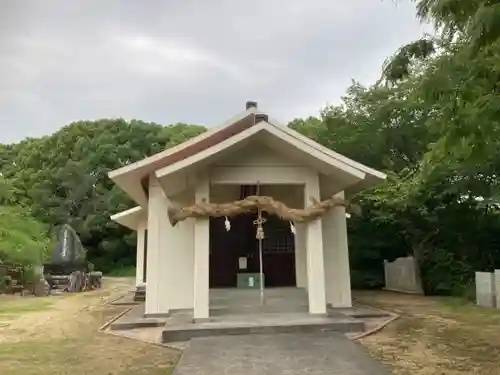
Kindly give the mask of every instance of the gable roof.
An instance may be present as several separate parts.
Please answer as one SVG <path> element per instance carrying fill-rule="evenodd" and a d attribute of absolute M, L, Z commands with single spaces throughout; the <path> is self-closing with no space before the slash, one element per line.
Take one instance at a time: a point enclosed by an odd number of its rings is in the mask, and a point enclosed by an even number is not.
<path fill-rule="evenodd" d="M 222 125 L 209 130 L 180 144 L 138 161 L 109 172 L 108 176 L 125 191 L 139 204 L 145 208 L 147 205 L 147 198 L 142 186 L 142 180 L 158 169 L 201 151 L 250 127 L 255 124 L 255 116 L 257 112 L 256 108 L 252 107 L 232 118 Z M 125 183 L 131 178 L 140 180 L 141 186 L 131 187 L 125 188 L 124 183 Z"/>
<path fill-rule="evenodd" d="M 336 152 L 318 143 L 295 130 L 287 126 L 279 126 L 276 121 L 271 121 L 272 124 L 288 134 L 294 137 L 312 147 L 332 157 L 364 172 L 382 179 L 386 179 L 386 174 L 355 161 Z"/>
<path fill-rule="evenodd" d="M 204 161 L 232 147 L 261 133 L 269 135 L 306 155 L 310 155 L 314 160 L 337 172 L 344 173 L 357 181 L 357 189 L 360 190 L 366 187 L 386 178 L 385 174 L 356 162 L 329 149 L 306 137 L 291 128 L 279 125 L 276 121 L 269 121 L 265 115 L 259 114 L 256 108 L 252 107 L 236 116 L 223 125 L 209 130 L 183 143 L 139 161 L 109 172 L 109 177 L 142 207 L 147 207 L 147 197 L 141 182 L 153 173 L 159 178 Z"/>
<path fill-rule="evenodd" d="M 282 140 L 288 145 L 300 150 L 305 154 L 309 154 L 319 161 L 338 170 L 345 172 L 357 178 L 362 179 L 366 178 L 366 173 L 359 169 L 351 166 L 331 156 L 326 154 L 295 138 L 286 132 L 283 127 L 277 126 L 265 121 L 261 121 L 255 125 L 244 130 L 239 133 L 216 144 L 206 149 L 179 161 L 168 165 L 163 168 L 156 171 L 155 174 L 158 178 L 161 178 L 208 159 L 221 153 L 235 145 L 251 138 L 259 134 L 265 133 L 270 135 L 276 140 Z"/>

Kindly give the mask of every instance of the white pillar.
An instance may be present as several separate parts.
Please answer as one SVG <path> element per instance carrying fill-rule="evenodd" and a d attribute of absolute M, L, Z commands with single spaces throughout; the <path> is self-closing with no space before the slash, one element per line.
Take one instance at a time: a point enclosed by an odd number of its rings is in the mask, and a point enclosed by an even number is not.
<path fill-rule="evenodd" d="M 194 319 L 209 319 L 209 218 L 197 218 L 195 222 L 194 237 L 194 313 L 193 315 Z M 203 201 L 208 202 L 210 189 L 208 175 L 204 174 L 198 181 L 195 193 L 195 202 L 200 203 Z"/>
<path fill-rule="evenodd" d="M 495 304 L 497 309 L 500 309 L 500 271 L 499 269 L 495 269 L 497 270 L 494 270 L 494 279 L 495 287 L 494 285 L 495 295 Z"/>
<path fill-rule="evenodd" d="M 325 267 L 326 293 L 327 303 L 334 307 L 352 307 L 350 276 L 346 216 L 345 206 L 338 206 L 331 209 L 323 218 L 323 237 L 325 257 Z M 336 197 L 344 198 L 344 192 L 336 194 Z"/>
<path fill-rule="evenodd" d="M 321 219 L 317 219 L 306 223 L 307 271 L 309 306 L 309 312 L 312 314 L 326 314 L 325 281 L 323 251 L 323 247 L 322 226 Z M 320 201 L 320 196 L 319 177 L 317 172 L 310 171 L 305 185 L 305 206 L 312 204 L 311 198 Z"/>
<path fill-rule="evenodd" d="M 160 306 L 160 300 L 161 294 L 160 287 L 162 283 L 160 279 L 162 274 L 160 254 L 161 234 L 161 210 L 164 205 L 163 199 L 163 192 L 156 179 L 150 177 L 149 186 L 148 217 L 148 255 L 146 260 L 147 264 L 148 280 L 146 285 L 145 315 L 151 315 L 163 313 L 168 313 L 168 311 L 161 311 Z"/>
<path fill-rule="evenodd" d="M 145 261 L 144 256 L 145 234 L 145 230 L 143 226 L 138 226 L 136 234 L 137 238 L 136 261 L 136 286 L 141 285 L 144 281 L 144 263 Z"/>
<path fill-rule="evenodd" d="M 306 238 L 306 230 L 307 226 L 303 223 L 295 223 L 296 232 L 294 240 L 295 242 L 295 258 L 296 280 L 296 286 L 300 288 L 307 288 L 307 269 Z"/>
<path fill-rule="evenodd" d="M 148 222 L 148 243 L 147 266 L 146 298 L 145 311 L 147 315 L 165 315 L 175 310 L 188 309 L 193 309 L 193 289 L 194 270 L 193 266 L 194 244 L 194 219 L 187 219 L 172 226 L 168 218 L 167 210 L 169 206 L 180 206 L 191 203 L 192 196 L 178 197 L 173 198 L 165 196 L 163 189 L 155 177 L 151 177 L 149 189 Z"/>

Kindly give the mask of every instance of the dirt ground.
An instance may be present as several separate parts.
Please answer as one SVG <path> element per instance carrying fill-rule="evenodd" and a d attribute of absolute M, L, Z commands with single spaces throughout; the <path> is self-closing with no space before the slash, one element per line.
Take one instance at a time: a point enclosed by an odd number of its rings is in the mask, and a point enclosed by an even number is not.
<path fill-rule="evenodd" d="M 416 296 L 387 292 L 365 291 L 355 293 L 355 298 L 360 302 L 397 313 L 401 317 L 376 334 L 362 339 L 361 343 L 367 347 L 371 354 L 392 369 L 395 375 L 429 375 L 500 374 L 500 310 L 481 308 L 459 299 Z"/>
<path fill-rule="evenodd" d="M 104 279 L 104 286 L 101 290 L 77 294 L 67 294 L 59 296 L 41 297 L 0 296 L 0 374 L 5 375 L 38 375 L 53 374 L 62 375 L 66 374 L 79 375 L 87 374 L 100 375 L 169 375 L 180 354 L 178 351 L 98 332 L 100 326 L 126 308 L 105 304 L 132 289 L 133 279 L 127 278 Z"/>
<path fill-rule="evenodd" d="M 82 375 L 169 375 L 179 356 L 179 351 L 145 343 L 139 341 L 98 332 L 100 326 L 126 308 L 106 303 L 133 289 L 133 278 L 114 278 L 106 279 L 102 290 L 78 294 L 68 294 L 41 298 L 0 295 L 0 374 L 5 375 L 28 375 L 63 374 Z M 480 308 L 458 299 L 414 296 L 388 292 L 365 291 L 355 293 L 355 299 L 360 302 L 399 314 L 399 318 L 377 333 L 360 340 L 361 344 L 367 347 L 371 354 L 382 361 L 397 375 L 429 375 L 500 374 L 500 310 Z"/>

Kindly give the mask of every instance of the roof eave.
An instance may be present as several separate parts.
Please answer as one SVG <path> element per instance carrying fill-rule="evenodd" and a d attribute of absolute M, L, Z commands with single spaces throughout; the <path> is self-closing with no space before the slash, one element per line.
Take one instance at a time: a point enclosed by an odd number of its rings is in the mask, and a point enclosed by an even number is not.
<path fill-rule="evenodd" d="M 358 180 L 365 180 L 367 173 L 344 163 L 331 157 L 317 150 L 313 150 L 310 145 L 305 144 L 299 140 L 293 138 L 274 125 L 263 121 L 250 128 L 230 138 L 199 153 L 155 171 L 155 174 L 158 179 L 163 179 L 188 167 L 192 167 L 208 158 L 211 158 L 235 145 L 256 135 L 261 132 L 265 132 L 284 141 L 297 148 L 309 154 L 313 157 L 330 166 L 336 170 L 347 174 Z"/>
<path fill-rule="evenodd" d="M 386 181 L 386 176 L 384 173 L 380 172 L 380 173 L 375 176 L 376 175 L 371 174 L 367 174 L 366 178 L 362 180 L 356 184 L 351 186 L 346 189 L 346 193 L 350 195 L 353 195 L 358 193 L 362 191 L 373 187 L 377 185 Z"/>
<path fill-rule="evenodd" d="M 374 176 L 382 181 L 386 179 L 387 176 L 384 173 L 367 166 L 347 157 L 336 152 L 320 144 L 309 138 L 297 131 L 287 126 L 281 124 L 277 121 L 273 119 L 269 119 L 269 123 L 275 126 L 280 128 L 288 134 L 292 136 L 314 148 L 340 161 L 364 172 L 368 175 Z"/>
<path fill-rule="evenodd" d="M 143 159 L 108 172 L 108 177 L 113 180 L 118 177 L 134 172 L 140 172 L 140 170 L 160 160 L 181 150 L 193 145 L 218 133 L 249 116 L 249 115 L 258 113 L 257 108 L 252 107 L 235 116 L 219 126 L 211 129 L 178 145 L 172 147 Z"/>
<path fill-rule="evenodd" d="M 129 197 L 133 199 L 135 203 L 139 204 L 142 208 L 147 208 L 148 202 L 147 194 L 142 185 L 142 178 L 138 177 L 134 177 L 133 175 L 128 174 L 126 175 L 119 176 L 112 178 L 112 181 L 126 193 Z"/>
<path fill-rule="evenodd" d="M 138 206 L 112 215 L 111 214 L 110 219 L 115 222 L 132 230 L 137 230 L 139 226 L 141 221 L 144 219 L 146 212 L 142 207 Z"/>

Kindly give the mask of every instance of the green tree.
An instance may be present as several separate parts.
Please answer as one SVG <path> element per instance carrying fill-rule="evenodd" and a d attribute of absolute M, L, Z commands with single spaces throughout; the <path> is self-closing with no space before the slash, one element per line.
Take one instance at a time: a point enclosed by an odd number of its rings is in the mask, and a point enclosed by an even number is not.
<path fill-rule="evenodd" d="M 0 261 L 22 264 L 26 266 L 35 265 L 41 265 L 46 260 L 49 253 L 55 245 L 54 237 L 49 234 L 49 228 L 31 216 L 29 211 L 18 206 L 0 205 Z"/>
<path fill-rule="evenodd" d="M 130 208 L 134 205 L 125 195 L 107 176 L 107 172 L 146 157 L 185 140 L 204 131 L 203 127 L 178 123 L 167 127 L 135 120 L 128 122 L 122 119 L 112 120 L 104 120 L 94 121 L 81 121 L 70 124 L 51 136 L 27 140 L 15 145 L 4 146 L 0 151 L 0 170 L 12 183 L 11 200 L 18 204 L 28 207 L 36 218 L 50 225 L 54 230 L 66 223 L 75 228 L 88 252 L 89 259 L 105 272 L 117 266 L 133 265 L 135 260 L 135 234 L 108 219 L 111 214 Z"/>

